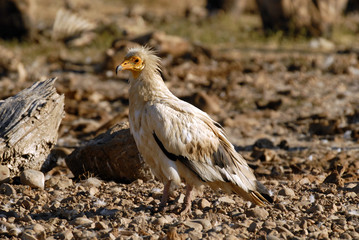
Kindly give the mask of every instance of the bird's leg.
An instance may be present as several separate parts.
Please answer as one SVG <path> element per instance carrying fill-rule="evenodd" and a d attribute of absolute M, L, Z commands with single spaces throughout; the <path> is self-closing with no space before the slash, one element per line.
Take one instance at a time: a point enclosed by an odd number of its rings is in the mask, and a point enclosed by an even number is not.
<path fill-rule="evenodd" d="M 186 193 L 185 198 L 183 203 L 183 207 L 180 213 L 181 216 L 182 214 L 182 216 L 186 214 L 186 213 L 190 211 L 192 202 L 192 194 L 193 186 L 187 184 L 186 187 Z"/>
<path fill-rule="evenodd" d="M 159 211 L 165 210 L 164 209 L 168 200 L 169 195 L 169 191 L 171 184 L 171 180 L 169 180 L 169 181 L 165 183 L 163 193 L 159 207 Z"/>

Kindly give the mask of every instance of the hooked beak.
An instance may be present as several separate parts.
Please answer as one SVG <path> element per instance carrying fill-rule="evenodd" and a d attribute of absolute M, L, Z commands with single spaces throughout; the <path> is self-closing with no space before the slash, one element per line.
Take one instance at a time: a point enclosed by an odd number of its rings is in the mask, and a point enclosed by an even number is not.
<path fill-rule="evenodd" d="M 118 75 L 118 71 L 119 72 L 123 70 L 123 67 L 120 65 L 119 64 L 116 68 L 116 75 Z"/>

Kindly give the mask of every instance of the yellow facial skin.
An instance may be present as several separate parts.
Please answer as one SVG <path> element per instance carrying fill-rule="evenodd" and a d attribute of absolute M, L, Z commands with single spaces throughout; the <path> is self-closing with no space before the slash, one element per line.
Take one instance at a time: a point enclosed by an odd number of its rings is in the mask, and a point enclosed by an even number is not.
<path fill-rule="evenodd" d="M 139 74 L 140 74 L 144 67 L 145 66 L 144 63 L 141 58 L 140 58 L 136 56 L 132 56 L 130 57 L 125 59 L 116 69 L 116 73 L 117 75 L 118 71 L 126 70 L 130 70 L 132 73 L 134 78 L 137 78 Z"/>

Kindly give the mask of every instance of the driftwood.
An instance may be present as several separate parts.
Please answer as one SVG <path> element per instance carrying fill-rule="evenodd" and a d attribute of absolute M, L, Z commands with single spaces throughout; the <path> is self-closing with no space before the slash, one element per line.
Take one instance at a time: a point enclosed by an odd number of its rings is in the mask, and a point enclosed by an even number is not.
<path fill-rule="evenodd" d="M 313 36 L 330 35 L 331 33 L 333 24 L 337 21 L 338 17 L 342 14 L 348 0 L 272 0 L 256 0 L 261 17 L 264 30 L 281 30 L 287 33 L 291 33 L 295 34 L 304 32 L 308 35 Z"/>
<path fill-rule="evenodd" d="M 153 178 L 148 167 L 141 158 L 133 138 L 130 132 L 128 122 L 116 125 L 106 132 L 89 141 L 85 146 L 77 148 L 65 159 L 67 165 L 72 172 L 77 177 L 87 177 L 92 175 L 107 180 L 112 180 L 124 183 L 129 183 L 138 179 L 147 180 Z"/>
<path fill-rule="evenodd" d="M 32 169 L 39 170 L 53 147 L 57 141 L 59 126 L 64 115 L 64 96 L 57 94 L 56 90 L 53 86 L 57 78 L 53 78 L 43 81 L 37 82 L 30 87 L 22 91 L 16 95 L 0 102 L 0 164 L 5 165 L 10 169 L 11 177 L 16 176 L 25 169 Z"/>

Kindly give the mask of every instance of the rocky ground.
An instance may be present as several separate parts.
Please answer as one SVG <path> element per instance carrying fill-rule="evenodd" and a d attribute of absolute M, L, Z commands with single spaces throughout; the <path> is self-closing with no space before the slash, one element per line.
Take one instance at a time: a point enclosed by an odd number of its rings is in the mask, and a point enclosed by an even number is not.
<path fill-rule="evenodd" d="M 206 46 L 159 32 L 146 36 L 134 32 L 134 37 L 126 37 L 108 44 L 104 50 L 92 46 L 91 51 L 85 47 L 75 48 L 59 43 L 59 52 L 54 53 L 44 39 L 40 41 L 50 53 L 39 51 L 38 55 L 30 64 L 26 55 L 27 47 L 13 48 L 14 53 L 3 51 L 13 59 L 15 67 L 1 73 L 0 84 L 0 100 L 9 97 L 41 78 L 59 77 L 56 84 L 58 92 L 65 95 L 65 116 L 60 127 L 58 144 L 54 150 L 58 165 L 45 174 L 45 185 L 43 189 L 23 184 L 18 177 L 0 186 L 0 239 L 226 239 L 359 239 L 359 49 L 354 46 L 331 46 L 325 49 L 269 49 Z M 227 130 L 228 136 L 239 152 L 245 157 L 257 176 L 271 191 L 275 203 L 266 207 L 255 207 L 234 195 L 227 195 L 207 189 L 195 199 L 190 216 L 180 217 L 177 213 L 185 196 L 183 186 L 173 192 L 168 213 L 157 213 L 153 210 L 159 205 L 163 185 L 155 180 L 144 181 L 140 179 L 129 184 L 101 180 L 90 173 L 79 180 L 75 179 L 65 163 L 64 158 L 85 141 L 108 129 L 113 123 L 126 121 L 128 113 L 127 73 L 114 77 L 114 68 L 121 60 L 127 48 L 136 42 L 149 45 L 156 49 L 163 60 L 163 77 L 174 94 L 206 111 Z M 128 15 L 140 26 L 138 18 L 142 9 Z"/>

